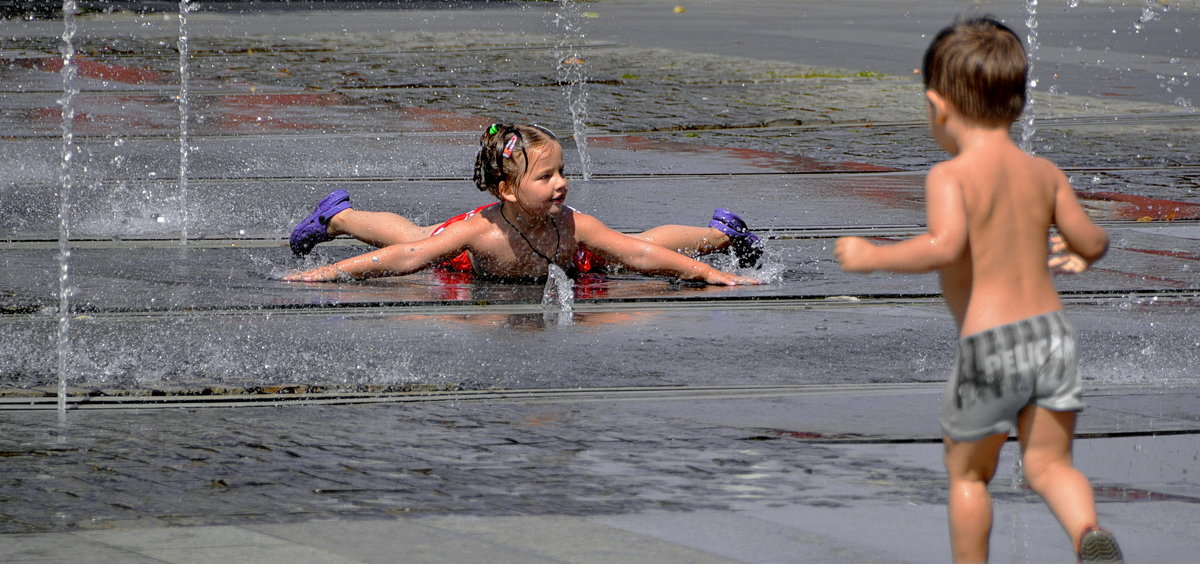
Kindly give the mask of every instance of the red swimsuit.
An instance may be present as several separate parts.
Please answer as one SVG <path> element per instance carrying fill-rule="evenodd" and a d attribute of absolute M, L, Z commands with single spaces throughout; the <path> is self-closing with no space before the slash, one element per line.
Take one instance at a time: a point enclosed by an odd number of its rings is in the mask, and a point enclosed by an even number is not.
<path fill-rule="evenodd" d="M 577 273 L 588 273 L 594 268 L 599 268 L 602 263 L 591 251 L 580 247 L 573 258 L 573 263 Z M 440 270 L 463 272 L 474 272 L 472 260 L 468 251 L 464 251 L 455 257 L 438 265 Z M 494 202 L 478 207 L 473 210 L 450 218 L 432 232 L 431 236 L 441 233 L 446 227 L 455 222 L 465 220 L 490 207 L 498 204 L 501 202 Z"/>

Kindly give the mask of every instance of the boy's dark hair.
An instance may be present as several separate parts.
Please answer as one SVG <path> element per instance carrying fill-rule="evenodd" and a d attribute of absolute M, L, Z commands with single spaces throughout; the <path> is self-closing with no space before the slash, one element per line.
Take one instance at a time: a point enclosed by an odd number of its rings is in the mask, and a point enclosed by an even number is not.
<path fill-rule="evenodd" d="M 487 191 L 499 198 L 499 185 L 502 180 L 514 185 L 518 183 L 520 175 L 528 169 L 529 161 L 526 149 L 538 147 L 557 141 L 556 135 L 539 125 L 507 124 L 492 124 L 483 134 L 480 139 L 480 149 L 476 157 L 473 177 L 476 185 L 480 191 Z M 516 160 L 519 154 L 523 163 L 519 164 Z"/>
<path fill-rule="evenodd" d="M 936 92 L 951 103 L 967 119 L 986 126 L 1006 126 L 1018 119 L 1026 103 L 1027 60 L 1020 38 L 1011 30 L 988 15 L 958 21 L 940 31 L 932 41 L 924 56 L 922 72 L 925 88 Z"/>

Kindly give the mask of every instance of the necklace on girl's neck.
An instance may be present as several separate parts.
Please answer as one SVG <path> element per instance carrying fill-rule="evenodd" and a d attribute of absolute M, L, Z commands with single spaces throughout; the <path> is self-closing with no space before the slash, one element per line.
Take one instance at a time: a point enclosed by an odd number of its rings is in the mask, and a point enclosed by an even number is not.
<path fill-rule="evenodd" d="M 561 241 L 561 235 L 556 222 L 553 216 L 548 216 L 554 229 L 556 236 L 556 240 L 554 248 L 554 253 L 555 261 L 538 250 L 519 228 L 518 228 L 507 218 L 503 204 L 501 204 L 500 212 L 503 219 L 526 243 L 534 253 L 545 260 L 549 264 L 556 264 L 556 260 L 558 255 Z"/>

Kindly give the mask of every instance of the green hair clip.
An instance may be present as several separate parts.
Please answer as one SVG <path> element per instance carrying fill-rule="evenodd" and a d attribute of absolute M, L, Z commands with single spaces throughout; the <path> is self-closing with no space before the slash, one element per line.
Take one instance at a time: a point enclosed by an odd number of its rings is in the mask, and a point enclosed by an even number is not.
<path fill-rule="evenodd" d="M 497 133 L 498 129 L 498 125 L 494 123 L 489 126 L 488 130 L 488 134 L 490 135 L 494 135 Z"/>

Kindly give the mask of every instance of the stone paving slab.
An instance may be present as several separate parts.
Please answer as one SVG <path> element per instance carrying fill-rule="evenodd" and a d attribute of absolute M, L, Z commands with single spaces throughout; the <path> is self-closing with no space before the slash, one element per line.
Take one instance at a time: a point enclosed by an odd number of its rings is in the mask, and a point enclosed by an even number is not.
<path fill-rule="evenodd" d="M 568 315 L 543 312 L 539 306 L 386 307 L 245 310 L 200 312 L 181 310 L 79 315 L 71 320 L 73 340 L 66 350 L 74 385 L 83 390 L 207 389 L 310 385 L 349 390 L 415 386 L 485 388 L 538 388 L 564 386 L 685 385 L 735 383 L 910 382 L 942 380 L 952 359 L 953 325 L 937 299 L 848 302 L 812 300 L 716 300 L 722 289 L 671 289 L 666 282 L 649 282 L 670 293 L 697 292 L 695 301 L 611 303 L 584 307 Z M 1067 310 L 1080 333 L 1086 373 L 1107 382 L 1188 383 L 1198 352 L 1195 335 L 1195 298 L 1145 295 L 1113 295 L 1089 299 Z M 49 314 L 6 315 L 3 322 L 8 338 L 1 344 L 7 387 L 42 395 L 58 381 L 57 354 L 37 354 L 54 339 L 57 319 Z M 738 371 L 714 370 L 710 366 L 738 366 Z"/>
<path fill-rule="evenodd" d="M 433 224 L 493 200 L 463 177 L 433 179 L 388 176 L 347 179 L 312 177 L 223 179 L 208 177 L 191 179 L 185 207 L 178 187 L 169 181 L 127 182 L 92 180 L 79 184 L 78 201 L 73 205 L 72 234 L 82 240 L 180 240 L 185 208 L 190 241 L 221 240 L 283 243 L 287 233 L 329 191 L 346 188 L 358 208 L 396 212 L 422 224 Z M 722 160 L 723 156 L 714 152 L 688 160 L 676 157 L 682 163 L 710 161 L 706 170 L 682 169 L 573 182 L 569 197 L 572 207 L 593 214 L 617 230 L 638 231 L 666 223 L 705 225 L 715 207 L 733 208 L 757 230 L 785 235 L 792 230 L 838 230 L 897 227 L 917 228 L 924 223 L 923 175 L 910 173 L 789 173 L 764 167 L 758 172 L 715 174 L 718 163 L 730 170 L 752 165 Z M 1111 184 L 1079 193 L 1084 205 L 1097 220 L 1109 222 L 1189 222 L 1200 218 L 1200 203 L 1186 193 L 1186 172 L 1157 174 L 1157 180 L 1168 187 L 1119 188 Z M 21 181 L 0 197 L 0 206 L 9 212 L 0 221 L 0 241 L 57 241 L 59 204 L 49 196 L 50 184 Z M 1133 184 L 1138 175 L 1119 177 L 1105 173 L 1111 183 Z M 646 169 L 667 160 L 653 157 L 643 161 Z"/>
<path fill-rule="evenodd" d="M 315 256 L 300 262 L 282 245 L 260 246 L 231 241 L 184 248 L 172 243 L 102 243 L 72 252 L 73 310 L 83 314 L 149 312 L 313 308 L 328 306 L 396 306 L 498 304 L 539 305 L 543 295 L 543 284 L 505 284 L 434 271 L 368 281 L 328 284 L 283 282 L 279 279 L 287 272 L 340 260 L 370 250 L 362 245 L 326 246 Z M 728 255 L 717 254 L 704 259 L 715 266 L 759 278 L 765 285 L 727 288 L 675 283 L 670 280 L 620 272 L 579 281 L 574 296 L 581 304 L 617 301 L 681 301 L 703 299 L 815 299 L 843 296 L 866 298 L 896 296 L 929 297 L 940 294 L 936 280 L 929 276 L 868 275 L 856 276 L 841 272 L 832 256 L 833 237 L 826 235 L 819 238 L 773 239 L 761 268 L 739 270 Z M 1178 296 L 1200 289 L 1200 268 L 1195 268 L 1196 254 L 1188 250 L 1196 241 L 1185 232 L 1113 229 L 1110 233 L 1115 243 L 1105 260 L 1083 276 L 1059 276 L 1060 292 L 1117 294 L 1162 292 Z M 58 303 L 50 289 L 56 284 L 57 249 L 0 245 L 5 261 L 13 275 L 0 279 L 0 304 L 6 311 L 34 313 Z"/>
<path fill-rule="evenodd" d="M 53 412 L 0 412 L 9 431 L 3 445 L 6 464 L 0 562 L 39 556 L 63 559 L 88 551 L 102 562 L 149 557 L 175 562 L 212 560 L 378 562 L 403 554 L 414 561 L 494 561 L 775 562 L 788 553 L 803 561 L 937 562 L 946 551 L 939 446 L 927 428 L 938 386 L 916 391 L 910 387 L 815 387 L 788 395 L 673 400 L 671 390 L 649 391 L 639 399 L 484 400 L 363 406 L 95 411 L 72 411 L 57 425 Z M 1120 389 L 1093 389 L 1081 422 L 1106 436 L 1077 440 L 1076 463 L 1093 479 L 1103 521 L 1121 534 L 1128 555 L 1150 562 L 1187 562 L 1180 540 L 1200 495 L 1193 473 L 1197 434 L 1166 434 L 1176 408 L 1194 403 L 1195 390 L 1164 396 L 1158 388 Z M 997 502 L 994 557 L 1070 561 L 1061 534 L 1036 496 L 1012 484 L 1012 448 L 1007 448 L 992 490 Z M 845 444 L 802 433 L 765 435 L 762 428 L 793 429 L 799 420 L 807 430 L 836 427 L 845 438 L 864 425 L 911 431 L 918 442 L 897 441 L 896 434 Z M 878 420 L 846 419 L 846 411 L 878 414 Z M 1113 417 L 1143 416 L 1113 425 Z"/>
<path fill-rule="evenodd" d="M 313 521 L 299 524 L 240 527 L 190 527 L 167 538 L 138 530 L 7 536 L 21 547 L 11 552 L 14 558 L 42 557 L 37 561 L 67 561 L 84 553 L 93 562 L 188 562 L 221 559 L 233 562 L 294 562 L 297 556 L 321 562 L 391 562 L 401 554 L 406 562 L 445 562 L 448 554 L 457 562 L 611 562 L 597 557 L 619 554 L 624 562 L 865 562 L 926 562 L 942 560 L 947 550 L 938 525 L 944 521 L 943 510 L 933 506 L 890 506 L 865 501 L 864 512 L 843 508 L 777 508 L 728 512 L 654 513 L 600 517 L 403 518 L 353 521 Z M 1000 560 L 1035 558 L 1043 562 L 1072 562 L 1054 522 L 1039 506 L 1011 509 L 1005 506 L 993 533 L 993 558 Z M 1189 507 L 1157 503 L 1150 509 L 1171 524 L 1159 529 L 1141 528 L 1148 512 L 1126 505 L 1122 515 L 1105 515 L 1109 523 L 1138 532 L 1121 538 L 1126 552 L 1142 562 L 1179 563 L 1190 561 L 1185 553 L 1162 550 L 1188 534 Z M 568 552 L 553 549 L 571 537 L 577 540 Z M 504 536 L 519 527 L 520 536 Z M 872 535 L 860 534 L 868 526 Z M 550 537 L 566 531 L 570 536 Z"/>

